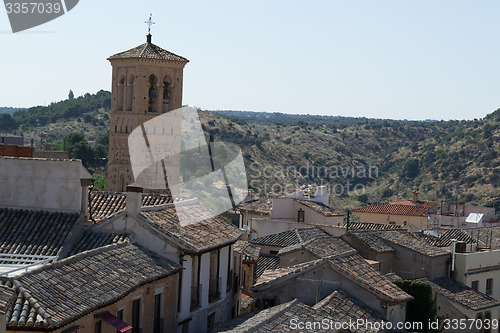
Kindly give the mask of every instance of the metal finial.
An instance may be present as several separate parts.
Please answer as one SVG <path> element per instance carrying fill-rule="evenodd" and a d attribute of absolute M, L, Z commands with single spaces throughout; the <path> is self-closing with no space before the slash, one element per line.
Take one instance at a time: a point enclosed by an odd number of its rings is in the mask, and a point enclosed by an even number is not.
<path fill-rule="evenodd" d="M 149 20 L 144 22 L 145 23 L 148 25 L 148 34 L 150 33 L 151 27 L 151 26 L 156 23 L 152 21 L 152 13 L 150 13 L 150 15 Z"/>

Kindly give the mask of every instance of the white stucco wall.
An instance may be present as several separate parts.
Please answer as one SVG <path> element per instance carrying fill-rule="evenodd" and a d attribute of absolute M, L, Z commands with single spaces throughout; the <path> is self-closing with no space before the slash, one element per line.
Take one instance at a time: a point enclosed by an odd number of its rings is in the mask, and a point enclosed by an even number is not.
<path fill-rule="evenodd" d="M 486 280 L 491 278 L 493 281 L 493 287 L 491 296 L 500 301 L 500 250 L 492 250 L 492 251 L 461 253 L 456 253 L 455 258 L 455 279 L 470 287 L 472 286 L 472 281 L 478 281 L 478 291 L 486 294 Z"/>
<path fill-rule="evenodd" d="M 82 190 L 81 179 L 90 179 L 91 177 L 87 170 L 83 166 L 80 160 L 57 160 L 41 159 L 0 157 L 0 184 L 2 184 L 2 190 L 0 196 L 0 207 L 52 210 L 56 211 L 79 212 L 82 210 Z"/>

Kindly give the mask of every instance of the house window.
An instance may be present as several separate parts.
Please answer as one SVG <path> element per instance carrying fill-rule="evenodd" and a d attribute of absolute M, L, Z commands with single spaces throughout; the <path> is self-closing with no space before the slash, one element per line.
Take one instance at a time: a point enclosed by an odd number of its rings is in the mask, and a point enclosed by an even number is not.
<path fill-rule="evenodd" d="M 298 222 L 304 222 L 305 218 L 305 212 L 301 209 L 299 209 L 298 214 Z"/>
<path fill-rule="evenodd" d="M 486 294 L 488 295 L 492 295 L 493 291 L 493 280 L 494 279 L 490 278 L 486 280 Z"/>
<path fill-rule="evenodd" d="M 476 280 L 474 281 L 472 281 L 471 287 L 474 291 L 478 291 L 478 281 Z"/>
<path fill-rule="evenodd" d="M 213 313 L 209 315 L 207 319 L 207 332 L 208 332 L 212 331 L 215 327 L 215 313 Z"/>
<path fill-rule="evenodd" d="M 133 301 L 132 306 L 132 324 L 133 330 L 132 328 L 132 333 L 140 333 L 140 321 L 141 303 L 140 305 L 141 299 L 137 299 Z"/>
<path fill-rule="evenodd" d="M 397 223 L 394 221 L 390 221 L 389 223 L 390 225 L 394 225 Z"/>
<path fill-rule="evenodd" d="M 160 293 L 155 295 L 154 312 L 154 333 L 160 333 L 162 330 L 162 310 L 161 312 L 162 304 L 162 294 Z"/>
<path fill-rule="evenodd" d="M 101 333 L 102 331 L 101 332 L 102 327 L 102 323 L 101 321 L 97 321 L 95 324 L 95 328 L 94 332 L 97 333 Z"/>

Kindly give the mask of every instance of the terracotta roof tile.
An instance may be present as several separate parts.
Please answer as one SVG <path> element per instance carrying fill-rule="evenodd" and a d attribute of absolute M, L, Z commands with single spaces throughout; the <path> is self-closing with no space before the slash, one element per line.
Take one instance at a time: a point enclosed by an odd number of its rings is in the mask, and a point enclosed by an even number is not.
<path fill-rule="evenodd" d="M 280 260 L 278 256 L 272 255 L 260 254 L 258 259 L 254 267 L 254 283 L 259 279 L 266 270 L 271 270 L 278 269 L 280 266 Z"/>
<path fill-rule="evenodd" d="M 341 239 L 333 236 L 323 236 L 317 238 L 287 247 L 283 248 L 279 251 L 279 255 L 281 255 L 299 250 L 306 250 L 318 258 L 333 256 L 344 255 L 350 253 L 356 253 L 357 251 L 347 243 Z"/>
<path fill-rule="evenodd" d="M 245 240 L 238 240 L 234 245 L 233 250 L 241 255 L 244 262 L 253 261 L 257 261 L 259 257 L 260 252 L 260 248 L 256 246 Z"/>
<path fill-rule="evenodd" d="M 38 211 L 9 209 L 4 208 L 0 208 L 0 253 L 5 254 L 22 254 L 52 256 L 56 256 L 62 248 L 63 244 L 71 232 L 76 223 L 79 218 L 79 214 L 75 213 L 69 213 Z"/>
<path fill-rule="evenodd" d="M 90 205 L 91 216 L 97 221 L 99 221 L 118 213 L 124 210 L 126 206 L 126 193 L 113 193 L 93 191 L 91 194 Z M 142 199 L 142 206 L 154 206 L 168 204 L 173 202 L 172 197 L 165 195 L 159 195 L 143 194 Z"/>
<path fill-rule="evenodd" d="M 279 283 L 290 278 L 298 276 L 320 265 L 327 265 L 331 268 L 351 281 L 364 288 L 381 297 L 391 301 L 412 299 L 413 298 L 395 285 L 387 278 L 367 263 L 365 259 L 358 254 L 352 254 L 344 256 L 332 257 L 325 259 L 320 259 L 288 267 L 265 271 L 256 282 L 252 288 L 254 290 L 266 289 L 272 285 Z"/>
<path fill-rule="evenodd" d="M 284 268 L 280 268 L 272 270 L 265 270 L 261 276 L 257 280 L 252 289 L 258 290 L 263 287 L 270 285 L 271 283 L 275 283 L 297 275 L 313 268 L 324 263 L 322 259 L 312 261 Z"/>
<path fill-rule="evenodd" d="M 374 323 L 386 320 L 379 314 L 369 310 L 364 304 L 354 299 L 349 297 L 341 291 L 336 291 L 326 297 L 315 305 L 312 308 L 328 313 L 328 318 L 330 318 L 337 322 L 355 322 L 359 319 Z M 356 332 L 364 333 L 373 332 L 378 332 L 378 330 L 373 330 L 368 327 L 360 326 Z M 356 331 L 347 331 L 354 333 Z"/>
<path fill-rule="evenodd" d="M 307 323 L 318 323 L 318 327 L 315 327 L 314 332 L 333 332 L 333 330 L 319 324 L 325 320 L 335 322 L 349 322 L 350 320 L 365 319 L 371 322 L 380 322 L 384 319 L 379 315 L 366 310 L 359 302 L 352 299 L 340 292 L 336 291 L 312 307 L 311 307 L 300 302 L 296 299 L 292 301 L 269 308 L 256 313 L 247 314 L 234 319 L 222 326 L 217 332 L 247 332 L 266 333 L 279 332 L 283 333 L 290 332 L 297 332 L 290 324 L 291 320 L 295 318 L 298 322 Z M 372 330 L 363 328 L 356 331 L 343 328 L 342 332 L 354 333 L 356 332 L 367 333 L 380 332 L 380 330 Z"/>
<path fill-rule="evenodd" d="M 376 236 L 384 240 L 388 245 L 393 246 L 394 244 L 409 249 L 426 256 L 433 257 L 445 255 L 449 255 L 450 252 L 434 246 L 428 244 L 420 239 L 410 232 L 403 230 L 399 231 L 393 230 L 395 231 L 384 231 L 374 232 Z"/>
<path fill-rule="evenodd" d="M 405 201 L 387 202 L 372 205 L 359 208 L 352 210 L 353 213 L 368 213 L 379 214 L 394 215 L 417 216 L 422 216 L 434 207 L 438 203 L 427 201 L 419 201 L 415 203 L 406 199 Z"/>
<path fill-rule="evenodd" d="M 181 266 L 157 256 L 137 245 L 126 243 L 121 243 L 107 246 L 78 254 L 27 273 L 13 280 L 4 280 L 3 284 L 16 289 L 17 299 L 7 312 L 7 324 L 8 330 L 16 327 L 37 326 L 53 328 L 59 327 L 108 303 L 121 298 L 139 286 L 181 271 Z"/>
<path fill-rule="evenodd" d="M 426 242 L 431 245 L 438 247 L 447 247 L 451 245 L 451 240 L 454 239 L 465 242 L 468 244 L 477 243 L 468 233 L 463 230 L 459 229 L 446 229 L 441 232 L 437 231 L 440 233 L 440 236 L 426 235 L 419 232 L 414 234 L 418 237 L 422 238 Z"/>
<path fill-rule="evenodd" d="M 387 278 L 366 262 L 366 260 L 358 254 L 354 254 L 352 255 L 327 259 L 333 269 L 345 276 L 350 280 L 363 287 L 389 300 L 405 300 L 413 298 L 395 285 Z"/>
<path fill-rule="evenodd" d="M 199 251 L 206 250 L 236 241 L 241 235 L 239 229 L 219 216 L 214 217 L 200 222 L 181 227 L 174 207 L 168 207 L 155 210 L 142 211 L 140 215 L 152 226 L 158 231 L 165 234 L 174 239 L 187 251 Z M 194 216 L 205 216 L 208 209 L 197 204 L 193 204 L 188 207 L 184 206 L 187 212 Z"/>
<path fill-rule="evenodd" d="M 183 62 L 189 62 L 189 60 L 181 56 L 177 55 L 158 46 L 154 44 L 150 43 L 145 43 L 126 51 L 115 54 L 109 57 L 108 60 L 120 59 L 137 58 L 142 58 L 153 59 L 174 61 Z"/>
<path fill-rule="evenodd" d="M 336 216 L 343 215 L 341 214 L 340 214 L 330 207 L 319 202 L 309 200 L 299 199 L 295 199 L 297 202 L 307 207 L 312 209 L 317 212 L 327 217 Z"/>
<path fill-rule="evenodd" d="M 255 214 L 261 213 L 266 214 L 270 214 L 271 208 L 272 208 L 272 204 L 270 201 L 269 203 L 267 198 L 262 198 L 260 199 L 242 203 L 238 206 L 240 210 L 244 210 Z"/>
<path fill-rule="evenodd" d="M 365 247 L 370 249 L 378 253 L 390 252 L 394 252 L 395 250 L 383 240 L 375 233 L 368 231 L 357 231 L 351 233 L 351 236 L 361 242 Z"/>
<path fill-rule="evenodd" d="M 349 225 L 349 230 L 389 230 L 398 229 L 402 229 L 404 228 L 400 225 L 390 224 L 379 223 L 361 222 L 350 222 Z M 346 226 L 344 223 L 344 227 Z"/>
<path fill-rule="evenodd" d="M 498 306 L 500 305 L 500 301 L 496 300 L 492 297 L 476 291 L 457 281 L 443 277 L 430 281 L 426 279 L 421 280 L 432 287 L 435 292 L 455 302 L 475 311 Z"/>
<path fill-rule="evenodd" d="M 110 233 L 102 232 L 86 228 L 81 234 L 74 244 L 68 256 L 74 255 L 78 253 L 90 250 L 112 244 L 124 242 L 130 242 L 131 240 L 127 234 Z"/>
<path fill-rule="evenodd" d="M 324 231 L 320 228 L 316 227 L 311 227 L 309 228 L 299 228 L 287 231 L 269 235 L 251 240 L 249 241 L 252 243 L 258 245 L 268 246 L 285 247 L 292 245 L 298 244 L 311 239 L 314 239 L 320 236 L 325 236 L 330 235 Z"/>
<path fill-rule="evenodd" d="M 15 290 L 6 286 L 2 285 L 0 285 L 0 313 L 1 315 L 5 315 L 13 302 L 16 298 L 17 295 Z"/>

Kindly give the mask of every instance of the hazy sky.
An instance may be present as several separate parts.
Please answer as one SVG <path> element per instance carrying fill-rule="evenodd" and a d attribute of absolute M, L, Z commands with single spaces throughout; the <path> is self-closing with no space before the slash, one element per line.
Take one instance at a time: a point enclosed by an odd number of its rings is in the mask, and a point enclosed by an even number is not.
<path fill-rule="evenodd" d="M 470 1 L 452 0 L 365 0 L 283 1 L 279 0 L 227 1 L 154 1 L 82 0 L 74 9 L 58 19 L 25 32 L 12 34 L 5 10 L 0 10 L 1 67 L 0 106 L 26 106 L 41 105 L 66 98 L 71 88 L 77 96 L 102 89 L 110 90 L 112 69 L 106 57 L 144 43 L 147 27 L 144 22 L 152 11 L 155 23 L 152 29 L 153 43 L 189 59 L 184 71 L 184 104 L 195 105 L 203 109 L 223 109 L 404 119 L 466 119 L 481 118 L 500 107 L 500 44 L 498 40 L 500 29 L 500 2 L 493 0 Z"/>

